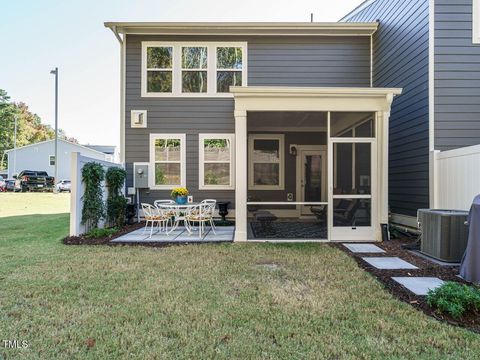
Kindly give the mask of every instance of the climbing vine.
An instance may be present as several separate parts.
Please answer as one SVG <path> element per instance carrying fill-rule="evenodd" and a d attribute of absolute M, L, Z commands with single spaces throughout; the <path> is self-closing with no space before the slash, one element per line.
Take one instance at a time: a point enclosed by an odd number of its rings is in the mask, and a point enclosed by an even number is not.
<path fill-rule="evenodd" d="M 125 221 L 125 216 L 127 203 L 127 199 L 122 194 L 121 190 L 124 185 L 126 176 L 126 172 L 124 169 L 117 167 L 112 167 L 107 170 L 105 177 L 108 194 L 106 206 L 107 210 L 107 220 L 110 225 L 120 227 L 124 225 Z"/>
<path fill-rule="evenodd" d="M 104 214 L 103 193 L 101 183 L 103 181 L 105 174 L 103 167 L 99 163 L 93 162 L 89 162 L 82 167 L 82 181 L 85 187 L 83 198 L 82 220 L 80 221 L 85 225 L 87 229 L 97 228 L 99 221 L 103 218 Z"/>

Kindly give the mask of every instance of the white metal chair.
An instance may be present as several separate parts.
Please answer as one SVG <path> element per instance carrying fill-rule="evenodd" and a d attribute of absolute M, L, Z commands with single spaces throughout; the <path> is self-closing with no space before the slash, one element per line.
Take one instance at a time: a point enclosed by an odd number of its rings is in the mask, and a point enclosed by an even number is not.
<path fill-rule="evenodd" d="M 144 230 L 142 234 L 144 234 L 148 227 L 150 222 L 151 229 L 150 227 L 150 234 L 149 238 L 152 237 L 155 224 L 158 224 L 159 231 L 166 230 L 169 221 L 170 221 L 171 217 L 166 214 L 165 212 L 158 208 L 147 203 L 143 203 L 141 204 L 146 224 Z"/>
<path fill-rule="evenodd" d="M 216 204 L 217 200 L 213 199 L 205 199 L 201 201 L 201 204 L 213 204 L 212 219 L 212 221 L 210 222 L 212 229 L 216 229 L 213 219 L 214 214 L 216 206 Z M 215 234 L 215 231 L 214 232 Z"/>
<path fill-rule="evenodd" d="M 190 233 L 192 228 L 192 223 L 198 223 L 199 233 L 200 240 L 205 230 L 205 224 L 209 223 L 214 234 L 216 235 L 213 219 L 215 207 L 215 203 L 209 202 L 211 203 L 202 203 L 198 205 L 194 206 L 188 208 L 185 217 L 185 221 L 188 229 Z"/>

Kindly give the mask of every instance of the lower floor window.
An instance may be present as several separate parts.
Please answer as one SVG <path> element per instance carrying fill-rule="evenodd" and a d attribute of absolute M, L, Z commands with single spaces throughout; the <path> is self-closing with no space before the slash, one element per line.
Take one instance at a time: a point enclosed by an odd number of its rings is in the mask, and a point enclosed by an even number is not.
<path fill-rule="evenodd" d="M 253 134 L 249 136 L 249 188 L 253 190 L 283 190 L 284 186 L 284 136 L 281 134 Z"/>
<path fill-rule="evenodd" d="M 170 189 L 181 186 L 185 186 L 185 134 L 150 134 L 150 162 L 151 166 L 150 187 L 154 189 Z"/>
<path fill-rule="evenodd" d="M 234 134 L 199 134 L 199 189 L 234 189 L 233 155 L 234 143 Z"/>

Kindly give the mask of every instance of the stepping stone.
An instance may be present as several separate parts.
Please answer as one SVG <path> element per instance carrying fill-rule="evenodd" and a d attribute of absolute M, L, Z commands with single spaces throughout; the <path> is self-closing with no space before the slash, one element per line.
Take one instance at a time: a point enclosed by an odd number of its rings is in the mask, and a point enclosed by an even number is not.
<path fill-rule="evenodd" d="M 417 295 L 427 295 L 428 291 L 436 288 L 440 286 L 445 282 L 440 279 L 435 277 L 392 277 L 392 279 L 402 285 L 406 288 L 412 292 Z"/>
<path fill-rule="evenodd" d="M 417 269 L 417 267 L 397 257 L 362 257 L 362 259 L 371 265 L 378 269 L 388 270 L 407 269 Z"/>
<path fill-rule="evenodd" d="M 372 244 L 353 244 L 343 243 L 343 247 L 344 246 L 352 252 L 355 253 L 385 253 L 385 250 L 384 250 L 377 246 Z"/>

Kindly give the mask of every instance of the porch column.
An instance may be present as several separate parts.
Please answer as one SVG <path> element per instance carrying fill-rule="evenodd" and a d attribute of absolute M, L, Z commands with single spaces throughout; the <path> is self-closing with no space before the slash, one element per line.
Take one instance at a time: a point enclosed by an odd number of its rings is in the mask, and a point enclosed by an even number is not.
<path fill-rule="evenodd" d="M 379 204 L 380 208 L 380 223 L 388 224 L 389 220 L 388 218 L 389 202 L 388 198 L 389 188 L 389 125 L 390 111 L 385 111 L 381 114 L 382 118 L 381 120 L 380 147 L 380 151 L 381 155 L 380 160 L 380 185 L 379 189 L 381 195 Z"/>
<path fill-rule="evenodd" d="M 234 110 L 235 122 L 235 187 L 235 233 L 234 242 L 247 241 L 247 112 L 244 110 Z"/>

